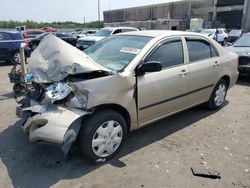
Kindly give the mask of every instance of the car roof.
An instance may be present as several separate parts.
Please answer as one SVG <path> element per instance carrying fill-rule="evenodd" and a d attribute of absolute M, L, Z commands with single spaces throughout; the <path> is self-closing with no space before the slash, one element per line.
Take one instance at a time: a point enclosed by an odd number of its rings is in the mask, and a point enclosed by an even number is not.
<path fill-rule="evenodd" d="M 0 31 L 1 33 L 5 33 L 16 34 L 20 34 L 20 32 L 16 31 Z"/>
<path fill-rule="evenodd" d="M 138 31 L 128 32 L 116 34 L 117 35 L 127 35 L 142 36 L 152 37 L 154 38 L 160 36 L 164 37 L 165 36 L 183 35 L 191 35 L 204 36 L 202 35 L 197 33 L 193 33 L 182 31 L 165 30 L 147 30 L 143 31 Z"/>
<path fill-rule="evenodd" d="M 130 27 L 105 27 L 103 28 L 101 29 L 136 29 L 138 28 Z"/>
<path fill-rule="evenodd" d="M 37 29 L 30 29 L 25 31 L 28 31 L 26 32 L 31 31 L 38 31 L 45 32 L 43 30 Z"/>

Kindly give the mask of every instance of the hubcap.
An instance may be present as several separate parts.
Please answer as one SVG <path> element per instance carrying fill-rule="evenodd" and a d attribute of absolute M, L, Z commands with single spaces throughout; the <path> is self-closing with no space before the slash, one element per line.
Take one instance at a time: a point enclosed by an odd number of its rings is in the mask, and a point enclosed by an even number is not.
<path fill-rule="evenodd" d="M 224 102 L 226 94 L 226 86 L 224 84 L 220 84 L 216 91 L 214 101 L 216 106 L 218 106 L 222 105 L 223 101 Z"/>
<path fill-rule="evenodd" d="M 123 132 L 121 125 L 118 122 L 111 120 L 102 124 L 96 131 L 92 139 L 92 149 L 95 155 L 96 155 L 99 157 L 105 157 L 109 156 L 115 152 L 117 150 L 121 143 L 122 142 Z"/>
<path fill-rule="evenodd" d="M 16 63 L 20 63 L 20 58 L 21 60 L 20 53 L 15 53 L 13 58 L 15 62 Z"/>

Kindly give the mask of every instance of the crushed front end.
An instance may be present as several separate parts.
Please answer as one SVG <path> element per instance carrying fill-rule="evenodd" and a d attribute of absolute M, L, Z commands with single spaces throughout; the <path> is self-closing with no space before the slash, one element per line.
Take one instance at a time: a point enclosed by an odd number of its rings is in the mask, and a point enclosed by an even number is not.
<path fill-rule="evenodd" d="M 71 145 L 76 139 L 81 126 L 82 121 L 82 117 L 90 113 L 84 110 L 83 111 L 84 103 L 82 99 L 82 101 L 78 101 L 77 97 L 74 96 L 72 89 L 69 85 L 65 83 L 41 84 L 34 84 L 34 88 L 18 103 L 20 104 L 16 109 L 16 115 L 23 118 L 22 128 L 29 136 L 29 140 L 32 142 L 37 142 L 39 141 L 53 143 L 61 146 L 64 154 L 67 154 L 69 150 Z"/>

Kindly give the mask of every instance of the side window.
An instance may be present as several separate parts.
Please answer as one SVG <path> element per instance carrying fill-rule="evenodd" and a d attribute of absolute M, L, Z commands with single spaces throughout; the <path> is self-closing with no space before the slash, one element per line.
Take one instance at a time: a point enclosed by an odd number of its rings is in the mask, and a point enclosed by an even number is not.
<path fill-rule="evenodd" d="M 122 29 L 122 32 L 129 32 L 136 31 L 138 30 L 132 29 Z"/>
<path fill-rule="evenodd" d="M 212 45 L 210 45 L 211 55 L 211 57 L 217 57 L 218 55 L 217 51 L 216 51 Z"/>
<path fill-rule="evenodd" d="M 223 33 L 222 30 L 218 30 L 219 32 L 217 33 L 222 34 Z"/>
<path fill-rule="evenodd" d="M 218 56 L 217 53 L 212 45 L 208 42 L 202 39 L 189 39 L 187 38 L 186 40 L 188 49 L 189 57 L 189 61 L 192 62 L 208 59 L 213 57 Z"/>
<path fill-rule="evenodd" d="M 170 67 L 182 64 L 184 64 L 184 59 L 182 43 L 180 39 L 176 39 L 174 40 L 168 41 L 161 44 L 157 49 L 152 52 L 146 60 L 147 62 L 150 61 L 157 61 L 161 63 L 163 68 Z"/>
<path fill-rule="evenodd" d="M 1 41 L 8 40 L 12 40 L 11 36 L 9 34 L 5 33 L 0 33 L 0 39 Z"/>
<path fill-rule="evenodd" d="M 122 32 L 122 30 L 120 29 L 118 29 L 114 31 L 113 34 L 117 34 Z"/>
<path fill-rule="evenodd" d="M 0 41 L 6 40 L 5 39 L 3 35 L 3 33 L 0 33 Z"/>

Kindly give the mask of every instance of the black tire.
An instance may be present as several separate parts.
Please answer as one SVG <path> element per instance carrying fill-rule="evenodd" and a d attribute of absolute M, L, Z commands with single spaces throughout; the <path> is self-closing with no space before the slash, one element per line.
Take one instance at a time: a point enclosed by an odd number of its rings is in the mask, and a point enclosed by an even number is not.
<path fill-rule="evenodd" d="M 15 94 L 20 95 L 22 92 L 23 88 L 21 84 L 17 83 L 13 85 L 13 90 Z"/>
<path fill-rule="evenodd" d="M 20 64 L 21 63 L 21 59 L 19 51 L 17 51 L 12 54 L 10 62 L 14 65 L 16 64 Z"/>
<path fill-rule="evenodd" d="M 222 46 L 226 46 L 227 40 L 225 37 L 222 43 Z"/>
<path fill-rule="evenodd" d="M 207 107 L 212 110 L 216 110 L 220 109 L 223 105 L 224 104 L 227 93 L 228 87 L 228 83 L 223 79 L 221 79 L 216 85 L 211 95 L 209 100 L 206 104 Z M 216 93 L 222 85 L 223 86 L 225 87 L 225 94 L 222 102 L 222 96 L 221 98 L 221 102 L 219 102 L 217 101 L 216 103 Z"/>
<path fill-rule="evenodd" d="M 79 145 L 81 152 L 84 157 L 85 158 L 91 162 L 97 163 L 98 162 L 104 162 L 114 157 L 119 151 L 123 144 L 125 138 L 127 134 L 127 125 L 125 120 L 121 114 L 115 111 L 111 110 L 101 110 L 96 112 L 89 117 L 85 120 L 83 121 L 81 129 L 78 136 L 79 140 Z M 101 127 L 106 121 L 113 121 L 118 122 L 120 126 L 122 129 L 121 143 L 117 146 L 116 150 L 110 155 L 106 156 L 99 156 L 94 153 L 94 149 L 92 149 L 92 140 L 97 133 L 96 134 L 97 129 Z M 111 146 L 114 148 L 115 145 Z M 106 145 L 109 144 L 105 142 Z"/>
<path fill-rule="evenodd" d="M 31 46 L 32 51 L 34 51 L 37 47 L 38 45 L 34 43 L 32 43 Z"/>

